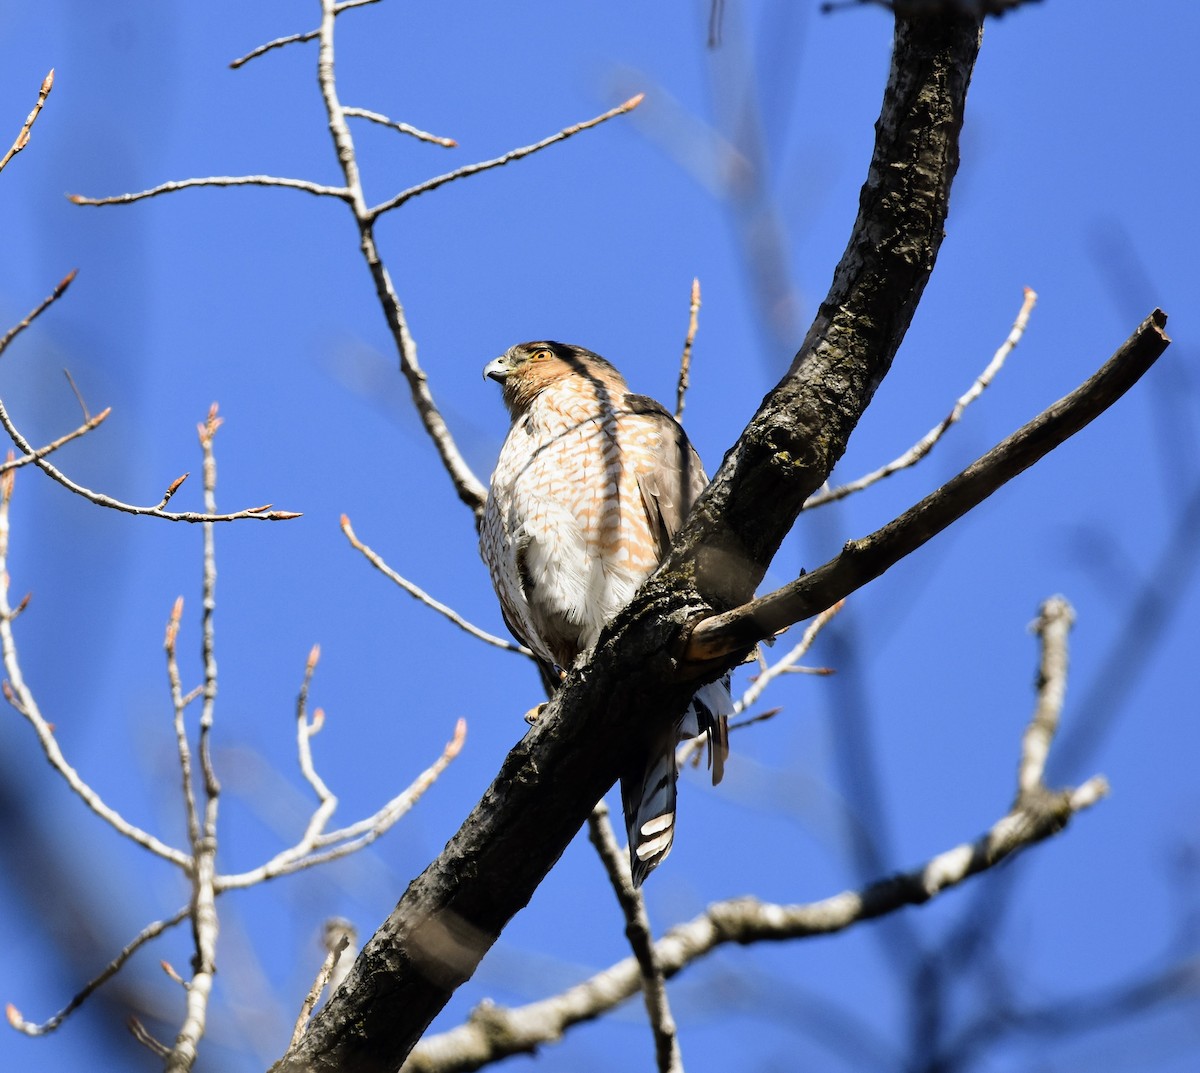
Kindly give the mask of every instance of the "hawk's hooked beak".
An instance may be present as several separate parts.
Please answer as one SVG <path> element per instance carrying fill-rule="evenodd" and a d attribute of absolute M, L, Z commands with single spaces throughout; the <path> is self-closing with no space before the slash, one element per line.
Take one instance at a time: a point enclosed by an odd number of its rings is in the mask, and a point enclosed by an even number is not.
<path fill-rule="evenodd" d="M 491 361 L 484 367 L 483 374 L 485 379 L 490 378 L 502 384 L 510 371 L 507 363 L 505 357 L 501 356 Z"/>

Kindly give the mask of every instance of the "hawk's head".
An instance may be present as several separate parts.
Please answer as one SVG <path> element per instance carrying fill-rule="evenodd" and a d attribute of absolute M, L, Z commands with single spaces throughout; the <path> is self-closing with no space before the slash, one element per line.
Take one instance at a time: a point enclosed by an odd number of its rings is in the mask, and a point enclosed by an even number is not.
<path fill-rule="evenodd" d="M 594 391 L 608 395 L 626 392 L 626 385 L 620 374 L 607 360 L 582 347 L 553 341 L 533 341 L 515 345 L 485 366 L 483 375 L 502 384 L 506 404 L 514 415 L 523 412 L 544 389 L 553 384 L 572 377 L 591 382 Z"/>

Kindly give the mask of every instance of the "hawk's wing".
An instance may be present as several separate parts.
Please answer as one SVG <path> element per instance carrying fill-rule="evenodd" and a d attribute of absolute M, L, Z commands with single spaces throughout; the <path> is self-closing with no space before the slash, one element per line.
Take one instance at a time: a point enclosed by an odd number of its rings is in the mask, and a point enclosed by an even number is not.
<path fill-rule="evenodd" d="M 637 414 L 653 424 L 660 442 L 651 467 L 638 470 L 638 488 L 660 559 L 665 553 L 675 534 L 682 526 L 696 499 L 708 484 L 700 459 L 681 426 L 663 406 L 651 398 L 638 395 L 627 395 L 624 401 L 628 412 Z"/>

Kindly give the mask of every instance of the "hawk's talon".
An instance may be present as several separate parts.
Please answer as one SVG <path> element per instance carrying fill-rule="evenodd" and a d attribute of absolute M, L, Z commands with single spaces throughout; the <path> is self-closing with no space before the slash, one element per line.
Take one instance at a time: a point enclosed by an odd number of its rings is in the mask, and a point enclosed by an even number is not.
<path fill-rule="evenodd" d="M 531 726 L 536 724 L 542 713 L 547 706 L 547 702 L 542 702 L 527 711 L 524 716 L 524 720 Z"/>

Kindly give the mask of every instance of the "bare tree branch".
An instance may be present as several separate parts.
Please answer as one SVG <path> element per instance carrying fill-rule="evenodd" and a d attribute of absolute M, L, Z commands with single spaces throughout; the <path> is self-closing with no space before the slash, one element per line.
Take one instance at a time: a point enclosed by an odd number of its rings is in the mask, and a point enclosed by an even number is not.
<path fill-rule="evenodd" d="M 1043 710 L 1061 695 L 1065 663 L 1066 631 L 1073 613 L 1060 596 L 1045 602 L 1040 612 L 1043 670 L 1049 663 L 1056 668 L 1052 676 L 1039 682 L 1037 707 L 1023 739 L 1018 793 L 1008 813 L 976 840 L 947 850 L 915 868 L 808 905 L 769 904 L 748 896 L 715 903 L 699 916 L 673 928 L 654 945 L 655 966 L 668 979 L 724 944 L 788 941 L 833 933 L 906 906 L 921 904 L 1062 830 L 1075 814 L 1095 804 L 1108 791 L 1104 779 L 1095 776 L 1074 790 L 1051 792 L 1039 780 L 1025 788 L 1025 773 L 1053 736 L 1055 725 L 1046 719 Z M 596 1018 L 637 993 L 645 972 L 642 958 L 630 957 L 556 996 L 513 1010 L 490 1005 L 474 1010 L 464 1025 L 421 1041 L 411 1053 L 403 1073 L 466 1073 L 515 1054 L 532 1052 L 542 1045 L 559 1040 L 570 1026 Z M 1035 726 L 1046 732 L 1034 741 Z"/>

